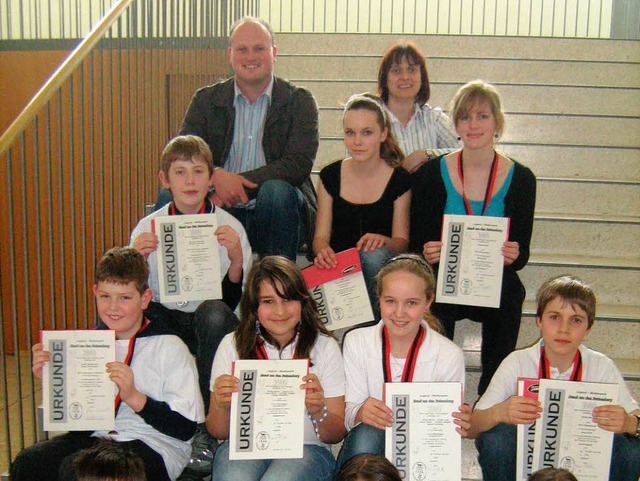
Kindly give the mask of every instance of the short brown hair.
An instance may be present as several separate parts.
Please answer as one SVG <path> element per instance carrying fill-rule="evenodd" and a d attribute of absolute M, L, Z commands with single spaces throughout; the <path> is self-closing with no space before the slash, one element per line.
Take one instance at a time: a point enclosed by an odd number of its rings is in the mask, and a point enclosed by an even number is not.
<path fill-rule="evenodd" d="M 532 474 L 528 479 L 528 481 L 577 481 L 577 479 L 571 472 L 564 469 L 554 468 L 544 468 Z"/>
<path fill-rule="evenodd" d="M 121 443 L 106 439 L 99 441 L 92 447 L 79 451 L 73 462 L 73 467 L 78 481 L 146 481 L 145 467 L 142 458 Z"/>
<path fill-rule="evenodd" d="M 425 56 L 416 45 L 413 41 L 399 40 L 390 46 L 383 55 L 378 74 L 378 88 L 379 94 L 385 104 L 388 103 L 389 96 L 388 81 L 388 74 L 394 64 L 400 64 L 405 57 L 409 64 L 418 65 L 421 73 L 421 83 L 420 88 L 416 96 L 415 101 L 420 106 L 424 105 L 430 98 L 430 85 Z"/>
<path fill-rule="evenodd" d="M 122 285 L 134 282 L 136 288 L 141 295 L 148 289 L 149 266 L 147 262 L 141 254 L 132 247 L 113 247 L 104 254 L 96 267 L 94 279 L 96 284 L 103 282 L 113 283 Z"/>
<path fill-rule="evenodd" d="M 161 162 L 161 170 L 168 177 L 171 163 L 181 160 L 188 160 L 193 161 L 194 158 L 200 156 L 204 158 L 210 175 L 212 174 L 214 167 L 212 153 L 207 143 L 201 137 L 194 135 L 182 135 L 174 138 L 166 145 L 162 153 Z"/>
<path fill-rule="evenodd" d="M 564 275 L 547 280 L 542 284 L 537 293 L 537 317 L 541 318 L 548 304 L 557 297 L 559 297 L 573 306 L 579 306 L 587 315 L 589 330 L 594 322 L 596 311 L 596 297 L 591 286 L 579 279 L 569 275 Z"/>
<path fill-rule="evenodd" d="M 337 481 L 402 481 L 398 471 L 388 459 L 381 455 L 367 454 L 360 454 L 352 458 L 345 463 L 338 474 Z"/>
<path fill-rule="evenodd" d="M 382 293 L 384 277 L 393 272 L 403 271 L 413 274 L 423 280 L 425 285 L 425 293 L 427 300 L 433 300 L 435 296 L 436 283 L 432 267 L 421 257 L 415 254 L 400 254 L 385 263 L 376 276 L 376 280 L 377 296 L 379 300 Z M 424 314 L 424 318 L 431 328 L 440 333 L 444 331 L 439 320 L 429 312 Z"/>
<path fill-rule="evenodd" d="M 459 89 L 452 100 L 450 109 L 453 122 L 456 127 L 462 116 L 466 115 L 478 102 L 487 102 L 490 106 L 496 121 L 496 132 L 499 138 L 504 131 L 505 125 L 505 117 L 502 109 L 500 96 L 494 86 L 481 80 L 475 80 L 466 84 Z"/>

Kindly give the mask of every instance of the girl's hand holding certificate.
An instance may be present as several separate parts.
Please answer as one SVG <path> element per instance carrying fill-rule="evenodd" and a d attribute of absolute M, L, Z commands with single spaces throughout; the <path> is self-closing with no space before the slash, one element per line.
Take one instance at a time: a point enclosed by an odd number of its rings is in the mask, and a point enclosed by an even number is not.
<path fill-rule="evenodd" d="M 304 383 L 299 387 L 306 390 L 305 401 L 305 406 L 310 415 L 314 417 L 314 418 L 322 414 L 322 410 L 325 405 L 324 391 L 319 380 L 315 374 L 309 374 L 303 377 Z"/>
<path fill-rule="evenodd" d="M 388 427 L 391 427 L 393 422 L 393 417 L 391 409 L 383 402 L 372 397 L 369 397 L 360 408 L 356 417 L 356 422 L 363 422 L 363 423 L 383 430 Z"/>
<path fill-rule="evenodd" d="M 230 410 L 231 398 L 233 392 L 238 392 L 239 379 L 231 375 L 222 375 L 215 379 L 212 396 L 216 410 Z"/>
<path fill-rule="evenodd" d="M 468 437 L 471 426 L 471 415 L 472 411 L 471 407 L 467 404 L 463 404 L 459 407 L 457 412 L 453 412 L 452 415 L 454 419 L 454 424 L 457 424 L 456 431 L 462 437 Z"/>

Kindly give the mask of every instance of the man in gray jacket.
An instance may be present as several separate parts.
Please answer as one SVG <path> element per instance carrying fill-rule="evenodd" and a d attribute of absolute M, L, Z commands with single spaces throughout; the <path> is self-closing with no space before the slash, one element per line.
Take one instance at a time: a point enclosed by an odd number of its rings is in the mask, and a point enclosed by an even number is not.
<path fill-rule="evenodd" d="M 216 206 L 223 207 L 244 224 L 253 250 L 261 256 L 279 254 L 294 260 L 301 243 L 311 240 L 315 221 L 316 197 L 309 177 L 318 147 L 318 110 L 311 92 L 274 76 L 273 69 L 277 52 L 271 27 L 260 18 L 244 17 L 232 26 L 227 54 L 235 76 L 198 90 L 191 101 L 181 127 L 180 134 L 194 134 L 203 138 L 210 146 L 216 166 L 212 176 L 213 193 L 211 199 Z"/>

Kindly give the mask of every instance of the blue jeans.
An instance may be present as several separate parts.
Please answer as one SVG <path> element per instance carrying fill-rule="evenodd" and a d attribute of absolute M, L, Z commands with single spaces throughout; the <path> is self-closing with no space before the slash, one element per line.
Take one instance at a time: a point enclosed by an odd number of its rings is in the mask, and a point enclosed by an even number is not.
<path fill-rule="evenodd" d="M 385 431 L 362 423 L 352 429 L 345 438 L 337 459 L 334 475 L 334 479 L 337 479 L 338 474 L 343 465 L 353 457 L 360 454 L 374 454 L 385 455 Z"/>
<path fill-rule="evenodd" d="M 491 429 L 480 434 L 475 443 L 478 453 L 478 460 L 481 467 L 484 479 L 495 481 L 513 481 L 516 473 L 516 447 L 517 441 L 515 425 L 500 423 Z"/>
<path fill-rule="evenodd" d="M 335 460 L 331 452 L 324 447 L 316 445 L 304 445 L 303 458 L 299 459 L 240 460 L 229 460 L 229 441 L 225 441 L 217 448 L 212 471 L 212 481 L 307 481 L 311 478 L 315 481 L 331 481 Z"/>
<path fill-rule="evenodd" d="M 283 255 L 295 262 L 298 250 L 304 240 L 306 218 L 304 207 L 304 201 L 301 191 L 287 182 L 280 180 L 268 180 L 261 185 L 258 192 L 254 209 L 237 207 L 223 208 L 243 224 L 253 251 L 261 257 L 269 255 Z M 172 200 L 171 192 L 161 188 L 154 210 L 158 209 Z"/>
<path fill-rule="evenodd" d="M 359 251 L 359 255 L 362 267 L 362 270 L 369 297 L 371 303 L 375 321 L 380 321 L 380 313 L 379 302 L 377 294 L 377 287 L 376 276 L 379 271 L 386 262 L 394 256 L 386 246 L 369 252 Z"/>
<path fill-rule="evenodd" d="M 304 200 L 301 191 L 287 182 L 279 180 L 269 180 L 262 184 L 258 192 L 254 209 L 234 208 L 225 209 L 239 220 L 244 226 L 253 250 L 261 257 L 272 255 L 282 255 L 295 262 L 298 250 L 303 241 L 305 225 Z"/>
<path fill-rule="evenodd" d="M 609 477 L 610 481 L 638 481 L 640 478 L 640 438 L 632 438 L 619 434 L 614 434 L 613 449 L 611 463 L 610 473 Z"/>
<path fill-rule="evenodd" d="M 515 478 L 516 468 L 516 451 L 517 447 L 516 426 L 502 423 L 480 435 L 476 441 L 479 463 L 482 469 L 483 479 L 490 479 L 494 481 L 510 481 Z M 614 434 L 613 448 L 609 478 L 610 481 L 637 481 L 640 476 L 640 438 L 631 438 L 618 434 Z"/>

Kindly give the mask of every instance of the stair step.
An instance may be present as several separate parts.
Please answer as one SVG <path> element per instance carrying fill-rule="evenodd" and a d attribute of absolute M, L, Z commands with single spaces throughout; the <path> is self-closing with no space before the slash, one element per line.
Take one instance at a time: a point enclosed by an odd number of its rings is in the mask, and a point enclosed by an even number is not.
<path fill-rule="evenodd" d="M 582 86 L 589 87 L 615 87 L 640 88 L 639 65 L 632 63 L 615 63 L 599 61 L 584 62 L 569 60 L 559 61 L 555 60 L 535 59 L 474 58 L 438 57 L 429 56 L 429 72 L 438 72 L 437 79 L 442 82 L 458 82 L 462 79 L 481 78 L 494 83 L 503 83 Z M 367 57 L 360 54 L 352 56 L 318 55 L 319 54 L 286 56 L 278 55 L 278 73 L 288 78 L 324 78 L 331 80 L 350 78 L 356 71 L 359 79 L 376 79 L 381 52 L 377 55 Z"/>
<path fill-rule="evenodd" d="M 507 142 L 503 138 L 498 146 L 500 151 L 509 156 L 530 167 L 537 176 L 553 176 L 567 178 L 588 178 L 606 180 L 615 180 L 620 178 L 620 173 L 624 172 L 624 178 L 633 181 L 640 181 L 640 148 L 633 149 L 620 147 L 548 145 L 541 143 L 535 144 L 528 142 L 521 143 Z M 313 170 L 318 171 L 329 162 L 345 156 L 345 149 L 342 136 L 332 137 L 325 135 L 325 127 L 321 124 L 320 129 L 321 136 L 319 149 Z"/>
<path fill-rule="evenodd" d="M 585 345 L 612 358 L 631 359 L 637 359 L 640 363 L 640 356 L 636 345 L 632 342 L 620 342 L 621 339 L 640 339 L 640 319 L 633 322 L 607 320 L 609 321 L 596 320 L 590 332 L 584 341 Z M 457 322 L 456 329 L 455 342 L 466 351 L 475 352 L 480 351 L 482 339 L 482 327 L 480 323 L 465 320 Z M 537 342 L 541 336 L 535 321 L 535 316 L 523 315 L 517 342 L 517 348 L 527 347 Z M 631 370 L 627 374 L 632 375 L 635 371 Z M 637 369 L 640 373 L 640 364 Z"/>
<path fill-rule="evenodd" d="M 426 55 L 428 60 L 436 57 L 447 58 L 460 53 L 473 58 L 491 57 L 496 58 L 533 59 L 546 58 L 554 60 L 599 61 L 605 59 L 609 62 L 640 62 L 640 53 L 635 42 L 621 40 L 537 38 L 477 36 L 469 35 L 433 35 L 359 34 L 332 33 L 320 34 L 278 33 L 277 39 L 279 59 L 291 55 L 294 51 L 296 55 L 309 53 L 334 56 L 349 55 L 363 57 L 369 56 L 378 59 L 393 42 L 400 38 L 414 41 Z"/>
<path fill-rule="evenodd" d="M 636 258 L 630 259 L 619 259 L 608 257 L 599 257 L 587 255 L 571 255 L 542 254 L 530 256 L 529 265 L 549 266 L 554 267 L 576 267 L 580 268 L 630 270 L 635 271 L 640 270 L 640 259 Z"/>
<path fill-rule="evenodd" d="M 612 147 L 637 148 L 640 146 L 637 134 L 640 130 L 640 118 L 579 116 L 509 113 L 506 119 L 506 129 L 500 141 L 505 142 L 564 145 L 592 145 Z M 323 136 L 337 137 L 342 138 L 342 107 L 320 109 L 319 116 L 320 129 Z"/>
<path fill-rule="evenodd" d="M 594 256 L 615 256 L 621 259 L 637 259 L 640 249 L 640 218 L 620 217 L 615 221 L 604 216 L 571 215 L 561 214 L 556 218 L 551 214 L 542 215 L 537 214 L 534 223 L 531 244 L 533 252 L 537 255 L 555 254 L 560 255 L 572 255 L 576 253 L 588 253 Z"/>
<path fill-rule="evenodd" d="M 640 284 L 638 280 L 639 275 L 636 264 L 635 269 L 622 266 L 618 267 L 604 262 L 599 265 L 594 265 L 593 259 L 586 258 L 583 263 L 575 263 L 575 257 L 567 256 L 546 256 L 550 262 L 543 262 L 539 257 L 534 255 L 527 266 L 518 273 L 527 291 L 526 300 L 534 300 L 538 288 L 545 280 L 562 275 L 574 275 L 591 285 L 596 293 L 599 302 L 603 304 L 636 306 L 640 299 Z"/>
<path fill-rule="evenodd" d="M 621 322 L 627 322 L 640 323 L 640 306 L 634 305 L 605 304 L 598 301 L 596 311 L 595 322 L 602 322 L 612 321 Z M 534 300 L 526 300 L 523 305 L 523 317 L 535 317 L 537 304 Z"/>
<path fill-rule="evenodd" d="M 505 113 L 552 114 L 562 115 L 570 112 L 574 115 L 636 117 L 640 116 L 640 89 L 593 87 L 555 86 L 527 84 L 497 83 Z M 295 84 L 309 89 L 313 94 L 320 108 L 340 108 L 352 94 L 377 90 L 376 78 L 364 79 L 335 79 L 328 81 L 321 78 L 315 80 L 303 75 L 299 78 L 288 78 Z M 431 95 L 429 101 L 430 105 L 448 110 L 450 102 L 460 86 L 460 82 L 442 82 L 437 80 L 438 72 L 430 72 Z M 538 100 L 542 97 L 547 99 L 542 106 Z"/>

